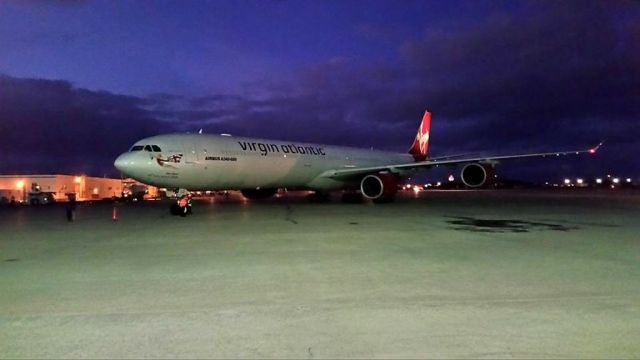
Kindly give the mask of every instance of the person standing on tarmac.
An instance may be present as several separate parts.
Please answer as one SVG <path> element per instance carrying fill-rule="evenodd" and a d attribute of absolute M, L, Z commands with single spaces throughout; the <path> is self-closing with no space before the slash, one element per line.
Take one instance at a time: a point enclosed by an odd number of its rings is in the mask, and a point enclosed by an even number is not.
<path fill-rule="evenodd" d="M 69 200 L 65 207 L 66 209 L 66 216 L 68 221 L 71 222 L 75 220 L 76 200 L 75 194 L 70 194 L 69 196 Z"/>

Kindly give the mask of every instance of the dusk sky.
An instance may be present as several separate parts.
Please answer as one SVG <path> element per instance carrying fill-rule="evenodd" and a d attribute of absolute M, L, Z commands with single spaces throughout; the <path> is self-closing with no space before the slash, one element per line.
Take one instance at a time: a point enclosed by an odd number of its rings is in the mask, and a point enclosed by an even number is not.
<path fill-rule="evenodd" d="M 80 173 L 118 176 L 112 161 L 140 138 L 168 132 L 204 132 L 366 147 L 402 152 L 408 151 L 425 108 L 432 112 L 431 152 L 433 156 L 471 152 L 494 154 L 585 148 L 607 140 L 599 156 L 561 161 L 544 159 L 502 165 L 512 177 L 588 176 L 611 172 L 626 176 L 640 176 L 638 140 L 640 133 L 640 2 L 632 1 L 222 1 L 13 1 L 0 2 L 0 173 Z"/>

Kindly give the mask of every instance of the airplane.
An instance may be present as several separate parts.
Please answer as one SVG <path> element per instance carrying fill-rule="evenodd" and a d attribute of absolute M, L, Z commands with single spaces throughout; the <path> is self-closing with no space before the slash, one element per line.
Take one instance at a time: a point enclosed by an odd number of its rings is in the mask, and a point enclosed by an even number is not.
<path fill-rule="evenodd" d="M 146 184 L 167 188 L 194 191 L 240 190 L 244 197 L 251 199 L 263 199 L 274 195 L 280 188 L 312 190 L 322 195 L 337 190 L 359 191 L 363 197 L 379 202 L 392 200 L 397 191 L 399 183 L 420 170 L 442 165 L 463 165 L 459 176 L 466 187 L 477 188 L 492 182 L 495 164 L 499 161 L 512 159 L 586 154 L 595 154 L 602 143 L 592 148 L 579 150 L 492 156 L 472 156 L 464 154 L 436 157 L 429 157 L 431 113 L 426 111 L 409 152 L 405 154 L 358 148 L 230 136 L 226 134 L 219 135 L 197 134 L 171 134 L 149 137 L 136 142 L 129 151 L 122 154 L 115 160 L 114 166 L 125 175 Z"/>

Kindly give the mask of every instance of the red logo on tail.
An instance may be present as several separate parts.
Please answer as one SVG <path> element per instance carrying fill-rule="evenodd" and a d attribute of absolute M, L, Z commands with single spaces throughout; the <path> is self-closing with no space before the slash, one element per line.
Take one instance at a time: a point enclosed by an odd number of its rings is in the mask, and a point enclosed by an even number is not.
<path fill-rule="evenodd" d="M 426 111 L 422 119 L 422 121 L 415 139 L 414 142 L 409 151 L 413 156 L 416 161 L 425 161 L 428 157 L 429 137 L 430 133 L 431 113 L 428 111 Z"/>

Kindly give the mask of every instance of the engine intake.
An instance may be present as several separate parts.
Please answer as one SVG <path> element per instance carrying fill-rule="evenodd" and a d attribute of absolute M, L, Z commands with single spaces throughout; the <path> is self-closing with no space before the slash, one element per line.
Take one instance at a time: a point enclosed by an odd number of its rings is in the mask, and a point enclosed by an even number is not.
<path fill-rule="evenodd" d="M 474 188 L 483 186 L 486 182 L 489 174 L 492 173 L 490 165 L 484 165 L 477 163 L 471 163 L 464 166 L 461 172 L 461 180 L 466 186 Z"/>
<path fill-rule="evenodd" d="M 361 192 L 366 198 L 374 200 L 391 200 L 397 191 L 398 179 L 397 177 L 391 174 L 372 174 L 366 176 L 361 180 L 360 187 Z"/>

